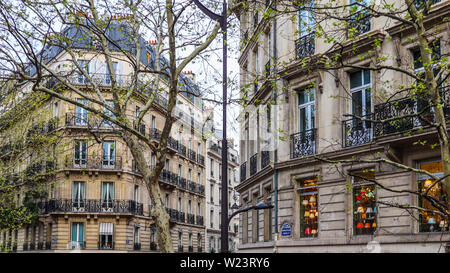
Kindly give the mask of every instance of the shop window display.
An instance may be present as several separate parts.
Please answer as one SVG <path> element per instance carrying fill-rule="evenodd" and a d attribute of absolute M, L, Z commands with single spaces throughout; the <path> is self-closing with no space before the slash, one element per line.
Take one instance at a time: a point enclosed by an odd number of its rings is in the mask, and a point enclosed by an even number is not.
<path fill-rule="evenodd" d="M 375 184 L 366 180 L 367 179 L 374 179 L 374 172 L 367 172 L 365 173 L 361 173 L 356 176 L 353 176 L 353 213 L 353 229 L 355 235 L 367 235 L 374 234 L 377 226 L 377 214 L 376 195 L 377 193 Z"/>
<path fill-rule="evenodd" d="M 302 181 L 299 189 L 300 201 L 300 237 L 305 238 L 314 238 L 318 236 L 318 218 L 319 214 L 318 205 L 318 192 L 317 183 L 318 179 L 315 178 Z"/>
<path fill-rule="evenodd" d="M 440 214 L 424 211 L 419 214 L 419 222 L 420 220 L 419 229 L 420 232 L 436 232 L 449 231 L 449 223 L 448 219 L 443 218 Z M 419 190 L 424 194 L 428 189 L 428 196 L 438 201 L 441 205 L 446 205 L 448 202 L 445 189 L 442 183 L 438 182 L 434 186 L 435 180 L 431 179 L 426 175 L 419 175 L 418 179 L 419 185 Z M 439 177 L 443 177 L 443 169 L 442 162 L 440 161 L 438 162 L 424 162 L 419 164 L 420 169 L 422 169 L 434 174 L 435 176 Z M 430 201 L 423 197 L 419 197 L 419 206 L 427 210 L 438 210 Z"/>

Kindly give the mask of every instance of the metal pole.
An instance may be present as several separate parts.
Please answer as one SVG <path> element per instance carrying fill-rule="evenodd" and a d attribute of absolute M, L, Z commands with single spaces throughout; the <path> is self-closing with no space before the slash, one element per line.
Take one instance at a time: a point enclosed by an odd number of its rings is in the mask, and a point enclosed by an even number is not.
<path fill-rule="evenodd" d="M 222 190 L 221 219 L 221 252 L 228 252 L 228 182 L 227 184 L 228 176 L 228 162 L 227 149 L 228 147 L 226 134 L 227 132 L 227 125 L 226 127 L 227 119 L 227 114 L 226 110 L 227 102 L 227 4 L 225 0 L 223 2 L 222 20 L 223 42 L 223 129 L 222 152 Z"/>

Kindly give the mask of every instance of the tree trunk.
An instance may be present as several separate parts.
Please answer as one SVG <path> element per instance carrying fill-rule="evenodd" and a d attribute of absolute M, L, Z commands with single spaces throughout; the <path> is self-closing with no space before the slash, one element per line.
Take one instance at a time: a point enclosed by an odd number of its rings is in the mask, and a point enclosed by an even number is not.
<path fill-rule="evenodd" d="M 173 253 L 174 251 L 169 225 L 169 216 L 166 211 L 162 201 L 160 189 L 158 181 L 159 176 L 163 168 L 162 160 L 158 160 L 157 164 L 153 170 L 151 171 L 145 159 L 143 150 L 147 150 L 142 148 L 136 137 L 128 132 L 123 132 L 123 138 L 127 144 L 134 158 L 138 168 L 143 176 L 143 180 L 145 184 L 150 197 L 153 207 L 151 214 L 155 219 L 155 224 L 157 229 L 158 239 L 158 245 L 162 253 Z"/>

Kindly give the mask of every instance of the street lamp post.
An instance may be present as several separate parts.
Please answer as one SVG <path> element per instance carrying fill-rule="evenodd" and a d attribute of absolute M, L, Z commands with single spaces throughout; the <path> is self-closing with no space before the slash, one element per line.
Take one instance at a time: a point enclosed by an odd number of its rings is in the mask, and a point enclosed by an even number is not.
<path fill-rule="evenodd" d="M 226 0 L 223 1 L 223 7 L 222 14 L 220 15 L 214 13 L 208 9 L 202 4 L 198 0 L 194 0 L 194 2 L 199 9 L 214 21 L 219 21 L 223 35 L 223 128 L 222 151 L 222 190 L 221 195 L 222 199 L 221 208 L 221 252 L 228 252 L 228 189 L 227 185 L 228 175 L 228 155 L 227 147 L 228 148 L 226 133 L 227 131 L 226 121 L 227 111 L 226 113 L 227 95 L 227 5 Z"/>

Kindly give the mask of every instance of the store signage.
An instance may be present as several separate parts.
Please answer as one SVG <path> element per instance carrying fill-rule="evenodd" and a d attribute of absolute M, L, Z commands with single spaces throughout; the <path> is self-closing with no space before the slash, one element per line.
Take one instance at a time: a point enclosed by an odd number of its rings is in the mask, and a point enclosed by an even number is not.
<path fill-rule="evenodd" d="M 281 228 L 281 236 L 284 237 L 291 237 L 291 225 L 288 223 L 284 223 Z"/>

